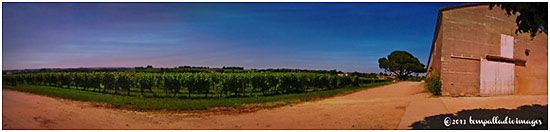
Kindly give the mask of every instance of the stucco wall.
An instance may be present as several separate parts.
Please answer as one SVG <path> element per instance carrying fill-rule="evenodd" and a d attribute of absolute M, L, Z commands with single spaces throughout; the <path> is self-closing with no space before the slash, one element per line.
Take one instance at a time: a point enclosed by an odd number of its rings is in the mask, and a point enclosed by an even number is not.
<path fill-rule="evenodd" d="M 547 34 L 542 33 L 531 39 L 532 38 L 527 34 L 522 34 L 515 37 L 520 38 L 514 41 L 518 45 L 514 45 L 514 57 L 526 60 L 525 66 L 515 66 L 515 94 L 547 94 L 548 82 L 548 44 Z M 527 49 L 530 51 L 528 56 L 524 53 Z"/>
<path fill-rule="evenodd" d="M 507 16 L 504 11 L 499 8 L 489 10 L 488 5 L 479 5 L 441 11 L 441 20 L 438 39 L 436 41 L 438 47 L 435 54 L 439 51 L 441 56 L 435 55 L 431 58 L 434 63 L 432 67 L 436 67 L 441 66 L 442 95 L 451 96 L 479 96 L 480 65 L 480 61 L 467 59 L 451 58 L 451 54 L 457 56 L 461 56 L 473 58 L 485 58 L 486 55 L 500 55 L 500 46 L 501 34 L 514 36 L 514 58 L 526 59 L 526 66 L 515 66 L 515 88 L 516 94 L 547 94 L 547 73 L 547 37 L 544 33 L 531 40 L 528 34 L 514 35 L 516 27 L 515 20 L 515 16 Z M 530 55 L 525 57 L 525 49 L 530 49 Z M 436 60 L 437 58 L 440 64 Z"/>
<path fill-rule="evenodd" d="M 433 43 L 432 51 L 429 60 L 430 61 L 428 67 L 428 74 L 431 74 L 432 71 L 441 71 L 441 62 L 439 58 L 441 58 L 441 49 L 442 43 L 441 39 L 443 36 L 442 37 L 442 32 L 438 32 L 434 35 L 437 35 L 437 38 L 435 39 L 435 43 Z"/>

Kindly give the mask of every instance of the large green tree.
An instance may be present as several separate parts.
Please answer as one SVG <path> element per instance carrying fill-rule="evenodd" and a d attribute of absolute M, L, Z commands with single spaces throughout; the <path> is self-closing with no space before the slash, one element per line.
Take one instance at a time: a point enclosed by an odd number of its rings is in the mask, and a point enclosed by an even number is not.
<path fill-rule="evenodd" d="M 494 6 L 500 7 L 501 9 L 505 10 L 507 15 L 514 15 L 519 14 L 516 19 L 517 28 L 515 33 L 530 33 L 531 37 L 535 37 L 537 33 L 543 31 L 546 35 L 548 31 L 547 25 L 548 25 L 547 21 L 548 19 L 547 14 L 548 16 L 548 3 L 544 2 L 527 2 L 515 3 L 505 2 L 503 3 L 490 3 L 490 9 L 492 10 Z"/>
<path fill-rule="evenodd" d="M 411 54 L 405 51 L 393 51 L 391 54 L 386 57 L 382 58 L 378 60 L 380 68 L 387 72 L 395 73 L 398 79 L 403 80 L 413 73 L 421 73 L 425 72 L 424 65 L 415 57 Z"/>

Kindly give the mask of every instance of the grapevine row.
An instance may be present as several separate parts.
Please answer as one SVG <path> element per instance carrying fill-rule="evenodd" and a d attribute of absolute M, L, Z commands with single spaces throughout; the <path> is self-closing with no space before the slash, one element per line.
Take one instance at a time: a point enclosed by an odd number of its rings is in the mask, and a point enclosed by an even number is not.
<path fill-rule="evenodd" d="M 139 73 L 117 72 L 81 72 L 52 72 L 48 73 L 36 73 L 3 75 L 3 82 L 8 85 L 16 85 L 20 84 L 50 86 L 63 88 L 74 89 L 114 94 L 122 94 L 130 96 L 137 95 L 143 96 L 146 94 L 154 96 L 176 96 L 185 94 L 190 99 L 192 95 L 206 97 L 255 96 L 266 96 L 278 94 L 300 93 L 307 92 L 341 88 L 351 86 L 359 86 L 360 83 L 368 83 L 379 82 L 383 80 L 373 80 L 361 79 L 357 77 L 339 76 L 327 74 L 305 73 L 202 73 Z"/>

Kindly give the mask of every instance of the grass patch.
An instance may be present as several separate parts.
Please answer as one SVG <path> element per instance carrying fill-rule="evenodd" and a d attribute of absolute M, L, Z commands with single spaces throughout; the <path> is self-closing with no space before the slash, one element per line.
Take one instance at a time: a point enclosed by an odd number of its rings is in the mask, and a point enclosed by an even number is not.
<path fill-rule="evenodd" d="M 388 84 L 393 82 L 379 82 L 381 83 L 363 84 L 358 87 L 348 87 L 344 88 L 306 93 L 289 94 L 263 97 L 252 97 L 230 98 L 208 99 L 188 99 L 166 98 L 149 98 L 130 96 L 126 96 L 98 93 L 94 92 L 45 86 L 23 85 L 13 86 L 3 85 L 3 88 L 13 90 L 37 94 L 81 101 L 100 102 L 110 104 L 117 108 L 121 108 L 135 110 L 203 110 L 215 107 L 228 107 L 239 108 L 246 104 L 277 104 L 277 106 L 289 104 L 291 103 L 316 99 L 330 97 L 340 94 L 345 94 L 360 90 Z M 285 102 L 283 103 L 276 103 L 274 102 Z"/>

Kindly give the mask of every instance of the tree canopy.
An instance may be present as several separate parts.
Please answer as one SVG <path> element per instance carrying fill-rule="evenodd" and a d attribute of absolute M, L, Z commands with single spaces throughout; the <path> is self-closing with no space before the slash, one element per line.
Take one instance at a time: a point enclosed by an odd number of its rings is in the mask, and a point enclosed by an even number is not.
<path fill-rule="evenodd" d="M 415 57 L 411 54 L 405 51 L 393 51 L 391 54 L 386 57 L 381 58 L 378 60 L 380 68 L 387 72 L 395 73 L 397 77 L 401 80 L 403 80 L 407 78 L 410 74 L 415 73 L 421 73 L 425 72 L 424 65 Z"/>
<path fill-rule="evenodd" d="M 537 33 L 543 31 L 546 35 L 548 31 L 547 25 L 548 25 L 547 21 L 548 19 L 547 14 L 548 16 L 548 3 L 544 2 L 528 2 L 516 3 L 505 2 L 501 3 L 490 3 L 490 9 L 492 10 L 494 6 L 501 7 L 501 9 L 505 10 L 507 15 L 514 15 L 519 12 L 519 14 L 516 19 L 517 28 L 515 33 L 530 33 L 531 37 L 535 37 Z"/>

